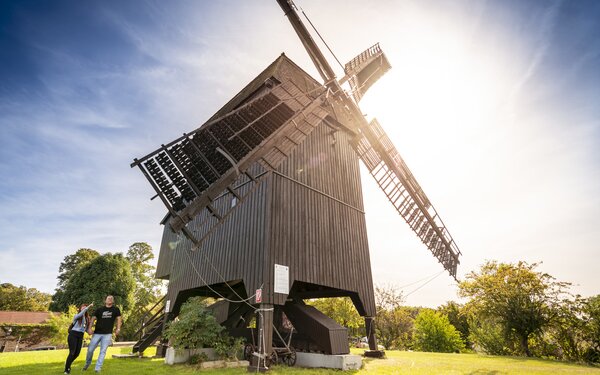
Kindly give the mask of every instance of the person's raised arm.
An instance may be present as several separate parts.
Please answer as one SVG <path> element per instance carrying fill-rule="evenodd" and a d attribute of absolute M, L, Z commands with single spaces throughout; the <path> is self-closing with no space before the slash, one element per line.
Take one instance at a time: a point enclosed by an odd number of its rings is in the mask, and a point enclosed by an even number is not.
<path fill-rule="evenodd" d="M 78 319 L 82 317 L 85 313 L 93 304 L 94 303 L 87 305 L 86 307 L 74 316 L 73 321 L 74 322 Z"/>

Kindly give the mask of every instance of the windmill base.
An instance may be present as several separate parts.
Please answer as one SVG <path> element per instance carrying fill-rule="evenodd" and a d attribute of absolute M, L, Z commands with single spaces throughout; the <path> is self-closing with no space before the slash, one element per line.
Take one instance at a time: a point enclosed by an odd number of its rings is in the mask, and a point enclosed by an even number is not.
<path fill-rule="evenodd" d="M 314 368 L 328 368 L 344 370 L 357 370 L 361 368 L 362 364 L 362 356 L 349 354 L 339 355 L 331 355 L 315 353 L 311 353 L 297 352 L 297 360 L 295 366 L 299 367 Z"/>
<path fill-rule="evenodd" d="M 366 350 L 364 353 L 365 358 L 366 357 L 373 358 L 384 358 L 385 356 L 385 351 L 381 350 Z"/>

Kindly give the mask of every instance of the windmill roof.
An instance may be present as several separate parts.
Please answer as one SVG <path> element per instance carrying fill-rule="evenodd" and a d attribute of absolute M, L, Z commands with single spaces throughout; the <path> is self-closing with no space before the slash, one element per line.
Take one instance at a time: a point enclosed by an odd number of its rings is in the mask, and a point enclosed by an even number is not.
<path fill-rule="evenodd" d="M 270 65 L 257 76 L 208 120 L 209 121 L 224 115 L 237 107 L 244 102 L 263 85 L 268 78 L 273 77 L 282 82 L 284 76 L 290 78 L 286 74 L 286 70 L 290 68 L 311 81 L 311 82 L 320 86 L 321 84 L 313 78 L 305 71 L 296 64 L 283 53 L 278 58 L 273 61 Z"/>

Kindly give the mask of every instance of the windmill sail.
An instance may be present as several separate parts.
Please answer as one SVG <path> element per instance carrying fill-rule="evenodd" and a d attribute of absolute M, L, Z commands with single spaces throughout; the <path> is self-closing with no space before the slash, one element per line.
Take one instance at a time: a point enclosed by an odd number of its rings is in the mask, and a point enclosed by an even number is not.
<path fill-rule="evenodd" d="M 377 120 L 373 119 L 367 126 L 361 129 L 361 134 L 353 144 L 354 149 L 388 199 L 410 227 L 449 273 L 455 279 L 459 262 L 460 251 L 445 225 L 385 132 Z"/>
<path fill-rule="evenodd" d="M 257 89 L 250 83 L 253 93 L 234 109 L 221 116 L 209 121 L 196 130 L 177 139 L 133 163 L 131 167 L 138 166 L 147 178 L 171 214 L 170 226 L 176 232 L 183 230 L 188 223 L 200 215 L 204 220 L 196 234 L 191 239 L 198 244 L 235 209 L 235 205 L 227 207 L 212 204 L 223 194 L 232 194 L 239 203 L 261 182 L 265 170 L 274 170 L 286 157 L 330 112 L 321 106 L 325 92 L 319 88 L 322 94 L 310 96 L 290 81 L 282 83 L 271 77 Z M 248 170 L 254 165 L 255 172 Z"/>

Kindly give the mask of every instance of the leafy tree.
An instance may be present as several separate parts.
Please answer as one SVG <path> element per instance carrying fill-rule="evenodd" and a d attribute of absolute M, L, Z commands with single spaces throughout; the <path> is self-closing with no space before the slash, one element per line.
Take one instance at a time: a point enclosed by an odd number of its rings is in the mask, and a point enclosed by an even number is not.
<path fill-rule="evenodd" d="M 375 291 L 375 296 L 377 313 L 376 322 L 376 332 L 379 343 L 388 349 L 408 349 L 412 347 L 412 342 L 414 323 L 414 318 L 417 313 L 415 308 L 406 307 L 402 306 L 404 300 L 401 291 L 392 286 L 376 286 Z"/>
<path fill-rule="evenodd" d="M 418 350 L 430 352 L 458 352 L 464 348 L 464 343 L 461 338 L 459 333 L 454 326 L 449 323 L 448 317 L 430 309 L 423 309 L 415 319 L 415 331 L 414 335 L 415 347 Z"/>
<path fill-rule="evenodd" d="M 585 301 L 578 296 L 573 300 L 564 300 L 560 305 L 556 306 L 554 316 L 550 323 L 546 333 L 546 340 L 554 345 L 559 349 L 559 353 L 549 353 L 548 350 L 540 354 L 546 356 L 552 356 L 567 360 L 576 361 L 580 360 L 585 350 L 585 340 L 586 324 L 584 316 Z"/>
<path fill-rule="evenodd" d="M 28 288 L 24 286 L 18 286 L 8 283 L 0 284 L 0 310 L 23 311 L 47 311 L 52 297 L 48 294 L 41 292 L 34 288 Z"/>
<path fill-rule="evenodd" d="M 135 286 L 135 281 L 131 272 L 131 267 L 128 261 L 122 254 L 118 253 L 114 254 L 106 253 L 95 258 L 87 264 L 76 271 L 68 280 L 64 293 L 65 299 L 77 306 L 84 304 L 94 303 L 95 306 L 99 307 L 104 305 L 104 300 L 107 295 L 113 295 L 115 299 L 115 304 L 120 306 L 122 311 L 126 311 L 133 305 L 133 294 Z"/>
<path fill-rule="evenodd" d="M 130 246 L 127 252 L 126 258 L 130 262 L 132 274 L 136 282 L 136 288 L 134 295 L 135 305 L 141 307 L 156 302 L 160 293 L 159 287 L 161 284 L 160 280 L 154 278 L 155 267 L 148 263 L 154 258 L 152 247 L 146 243 L 142 242 L 136 242 Z"/>
<path fill-rule="evenodd" d="M 470 334 L 469 339 L 473 344 L 474 349 L 492 355 L 511 355 L 515 353 L 513 340 L 507 338 L 504 333 L 502 325 L 493 317 L 488 317 L 484 319 L 471 315 L 469 319 Z"/>
<path fill-rule="evenodd" d="M 136 340 L 140 337 L 134 337 L 134 333 L 140 328 L 140 324 L 144 316 L 151 316 L 157 310 L 149 311 L 160 298 L 160 291 L 161 281 L 154 278 L 155 267 L 149 263 L 154 257 L 152 247 L 146 243 L 142 242 L 136 242 L 129 247 L 126 257 L 130 264 L 133 277 L 135 281 L 135 289 L 133 295 L 133 308 L 129 311 L 124 313 L 124 325 L 121 333 L 121 337 L 126 340 Z M 157 309 L 161 309 L 160 305 Z"/>
<path fill-rule="evenodd" d="M 473 316 L 477 316 L 481 319 L 489 319 L 494 320 L 500 325 L 505 340 L 516 338 L 523 353 L 528 356 L 532 355 L 529 346 L 529 340 L 533 335 L 538 334 L 547 326 L 552 317 L 553 308 L 560 303 L 560 299 L 569 283 L 558 282 L 548 274 L 534 271 L 538 263 L 530 264 L 521 261 L 516 264 L 499 263 L 494 261 L 488 261 L 481 268 L 479 272 L 474 271 L 468 274 L 465 280 L 459 284 L 459 294 L 470 299 L 466 307 Z"/>
<path fill-rule="evenodd" d="M 402 306 L 404 302 L 404 298 L 401 290 L 399 290 L 393 286 L 375 286 L 375 299 L 377 310 L 382 310 L 382 309 L 390 311 L 398 307 Z"/>
<path fill-rule="evenodd" d="M 310 301 L 307 303 L 313 306 L 326 315 L 333 319 L 339 324 L 355 332 L 359 329 L 364 329 L 364 319 L 358 313 L 351 299 L 347 297 L 339 297 L 337 298 L 323 298 Z"/>
<path fill-rule="evenodd" d="M 464 306 L 453 301 L 450 301 L 443 305 L 438 308 L 438 312 L 448 317 L 449 322 L 457 329 L 461 336 L 461 338 L 465 343 L 466 347 L 472 348 L 472 344 L 469 340 L 469 336 L 470 332 L 469 329 L 468 316 L 464 310 Z"/>
<path fill-rule="evenodd" d="M 400 306 L 390 310 L 382 309 L 378 311 L 376 323 L 376 331 L 379 344 L 383 345 L 387 349 L 399 349 L 403 350 L 412 348 L 414 325 L 414 319 L 412 316 L 412 309 Z"/>
<path fill-rule="evenodd" d="M 206 305 L 202 297 L 192 297 L 185 303 L 182 306 L 177 320 L 170 322 L 165 329 L 164 336 L 171 341 L 174 348 L 181 349 L 193 349 L 205 347 L 210 347 L 218 341 L 224 328 L 218 323 L 213 315 L 206 309 Z"/>
<path fill-rule="evenodd" d="M 59 266 L 58 285 L 59 288 L 64 288 L 69 278 L 79 269 L 87 264 L 94 259 L 100 255 L 96 250 L 85 248 L 80 248 L 73 254 L 66 256 Z"/>
<path fill-rule="evenodd" d="M 585 329 L 584 332 L 585 341 L 588 343 L 588 347 L 583 354 L 583 359 L 588 362 L 595 363 L 600 363 L 600 295 L 597 295 L 586 300 L 584 308 Z"/>
<path fill-rule="evenodd" d="M 52 302 L 49 307 L 53 311 L 67 311 L 69 304 L 73 302 L 66 299 L 65 292 L 69 279 L 80 269 L 89 263 L 100 255 L 96 250 L 86 248 L 82 248 L 77 250 L 74 254 L 67 255 L 61 263 L 59 267 L 58 284 L 55 293 L 52 297 Z"/>

